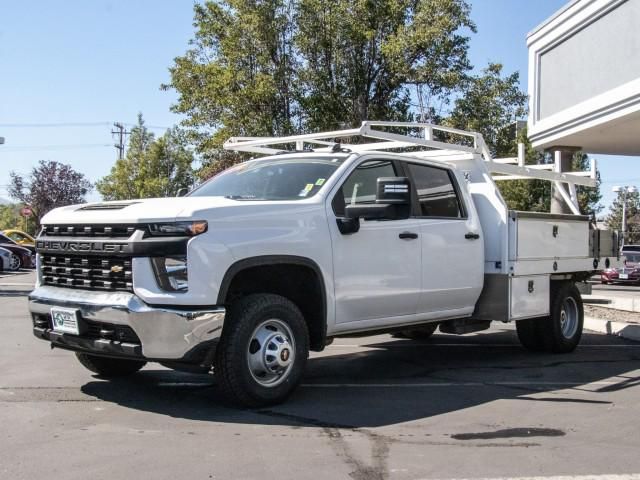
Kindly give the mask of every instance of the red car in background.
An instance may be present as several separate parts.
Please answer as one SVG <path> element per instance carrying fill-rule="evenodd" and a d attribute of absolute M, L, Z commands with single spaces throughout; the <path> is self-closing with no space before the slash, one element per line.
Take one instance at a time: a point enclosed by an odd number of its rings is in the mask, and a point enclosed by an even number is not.
<path fill-rule="evenodd" d="M 622 249 L 622 254 L 624 265 L 622 268 L 613 268 L 605 269 L 601 274 L 601 284 L 616 283 L 640 284 L 640 245 L 625 245 Z"/>

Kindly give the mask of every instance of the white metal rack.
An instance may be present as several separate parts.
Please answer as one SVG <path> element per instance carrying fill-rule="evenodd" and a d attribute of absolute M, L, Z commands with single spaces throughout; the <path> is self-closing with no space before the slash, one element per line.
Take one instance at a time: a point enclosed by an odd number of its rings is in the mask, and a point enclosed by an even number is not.
<path fill-rule="evenodd" d="M 519 146 L 518 157 L 498 159 L 493 159 L 481 134 L 427 123 L 401 122 L 364 121 L 359 128 L 348 129 L 280 137 L 231 137 L 223 146 L 228 150 L 270 155 L 289 150 L 293 146 L 297 152 L 312 149 L 316 152 L 329 152 L 337 142 L 355 152 L 387 151 L 392 150 L 416 157 L 433 159 L 455 163 L 456 157 L 467 159 L 471 156 L 484 161 L 484 166 L 495 181 L 523 179 L 536 179 L 554 182 L 565 201 L 575 214 L 579 214 L 577 200 L 576 185 L 596 187 L 597 169 L 595 160 L 591 160 L 591 170 L 582 172 L 562 172 L 557 157 L 554 164 L 534 165 L 524 165 L 524 145 Z M 438 132 L 447 139 L 435 139 Z M 562 188 L 565 183 L 569 189 Z M 404 134 L 397 131 L 406 130 Z"/>

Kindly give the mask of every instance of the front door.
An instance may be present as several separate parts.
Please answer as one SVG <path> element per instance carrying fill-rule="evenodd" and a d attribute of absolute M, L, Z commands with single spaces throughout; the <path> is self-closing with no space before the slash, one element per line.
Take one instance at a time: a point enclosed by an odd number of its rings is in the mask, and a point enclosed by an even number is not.
<path fill-rule="evenodd" d="M 390 159 L 363 160 L 351 173 L 334 195 L 329 210 L 330 226 L 332 239 L 336 314 L 336 322 L 340 324 L 416 314 L 421 288 L 421 247 L 418 235 L 420 224 L 420 219 L 360 221 L 361 227 L 357 233 L 344 235 L 339 232 L 334 218 L 344 216 L 344 209 L 346 204 L 375 203 L 377 178 L 398 176 L 397 165 Z"/>

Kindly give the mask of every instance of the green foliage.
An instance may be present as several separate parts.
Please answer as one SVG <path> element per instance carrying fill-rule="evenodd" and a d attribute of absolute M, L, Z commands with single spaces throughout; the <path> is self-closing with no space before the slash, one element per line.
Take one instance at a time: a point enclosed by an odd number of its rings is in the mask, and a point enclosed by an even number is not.
<path fill-rule="evenodd" d="M 141 113 L 138 118 L 138 124 L 132 128 L 127 153 L 125 158 L 116 162 L 109 175 L 96 182 L 96 188 L 105 200 L 117 200 L 137 198 L 145 198 L 173 196 L 181 188 L 189 188 L 193 183 L 193 173 L 192 169 L 193 155 L 186 147 L 184 139 L 177 130 L 170 130 L 158 139 L 146 128 Z"/>
<path fill-rule="evenodd" d="M 626 194 L 626 221 L 625 244 L 636 244 L 640 243 L 640 193 L 636 192 L 618 192 L 617 196 L 614 200 L 610 208 L 610 212 L 605 221 L 608 227 L 614 230 L 622 231 L 622 214 L 624 198 Z"/>
<path fill-rule="evenodd" d="M 232 162 L 243 157 L 221 153 L 222 143 L 231 136 L 275 136 L 359 125 L 362 120 L 400 120 L 412 118 L 410 99 L 414 88 L 422 108 L 422 118 L 433 118 L 438 100 L 442 103 L 466 81 L 470 65 L 467 57 L 468 41 L 465 30 L 476 31 L 469 17 L 470 8 L 466 0 L 277 0 L 217 0 L 195 5 L 195 36 L 186 54 L 178 57 L 170 69 L 171 82 L 162 88 L 174 88 L 179 95 L 173 111 L 187 116 L 183 123 L 190 139 L 207 162 Z M 202 173 L 208 175 L 219 168 L 205 164 Z"/>
<path fill-rule="evenodd" d="M 457 128 L 478 132 L 482 134 L 492 155 L 499 157 L 517 157 L 517 145 L 522 142 L 525 146 L 525 164 L 541 164 L 546 162 L 544 155 L 534 150 L 528 140 L 526 128 L 516 132 L 517 120 L 526 114 L 527 95 L 519 88 L 519 76 L 517 72 L 506 76 L 502 76 L 502 64 L 490 64 L 480 76 L 470 79 L 463 89 L 461 97 L 456 100 L 451 114 L 444 123 Z M 509 180 L 497 182 L 500 191 L 510 209 L 531 211 L 550 212 L 551 183 L 543 180 Z M 585 213 L 598 212 L 603 208 L 600 204 L 600 179 L 598 176 L 598 186 L 594 188 L 576 186 L 580 210 Z M 578 151 L 574 156 L 572 164 L 573 170 L 584 170 L 589 168 L 589 160 L 586 154 Z"/>
<path fill-rule="evenodd" d="M 37 225 L 39 225 L 42 217 L 52 209 L 72 204 L 84 203 L 86 194 L 92 189 L 92 185 L 83 174 L 74 170 L 71 166 L 53 161 L 40 161 L 37 167 L 33 168 L 30 176 L 26 178 L 14 172 L 10 172 L 11 182 L 9 188 L 10 196 L 31 207 Z"/>
<path fill-rule="evenodd" d="M 12 229 L 16 228 L 20 228 L 22 224 L 22 219 L 19 214 L 20 206 L 13 204 L 9 204 L 7 205 L 0 205 L 0 230 Z"/>
<path fill-rule="evenodd" d="M 518 119 L 524 117 L 526 112 L 527 96 L 520 88 L 518 72 L 502 77 L 502 65 L 494 63 L 488 65 L 483 71 L 481 75 L 470 80 L 463 89 L 460 97 L 456 100 L 450 116 L 446 119 L 446 123 L 454 127 L 478 132 L 482 134 L 492 155 L 500 157 L 514 155 L 518 149 L 515 141 L 515 131 L 512 127 Z"/>

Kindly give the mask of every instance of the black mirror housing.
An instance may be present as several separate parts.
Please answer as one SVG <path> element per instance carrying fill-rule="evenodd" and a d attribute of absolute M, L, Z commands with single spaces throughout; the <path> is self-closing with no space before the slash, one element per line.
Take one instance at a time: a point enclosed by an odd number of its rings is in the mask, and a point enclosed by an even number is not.
<path fill-rule="evenodd" d="M 376 203 L 380 204 L 401 205 L 411 205 L 411 187 L 409 179 L 405 177 L 381 177 L 377 179 L 377 184 Z"/>
<path fill-rule="evenodd" d="M 176 197 L 181 197 L 185 196 L 188 192 L 189 191 L 188 189 L 183 187 L 183 188 L 178 189 L 176 193 Z"/>

